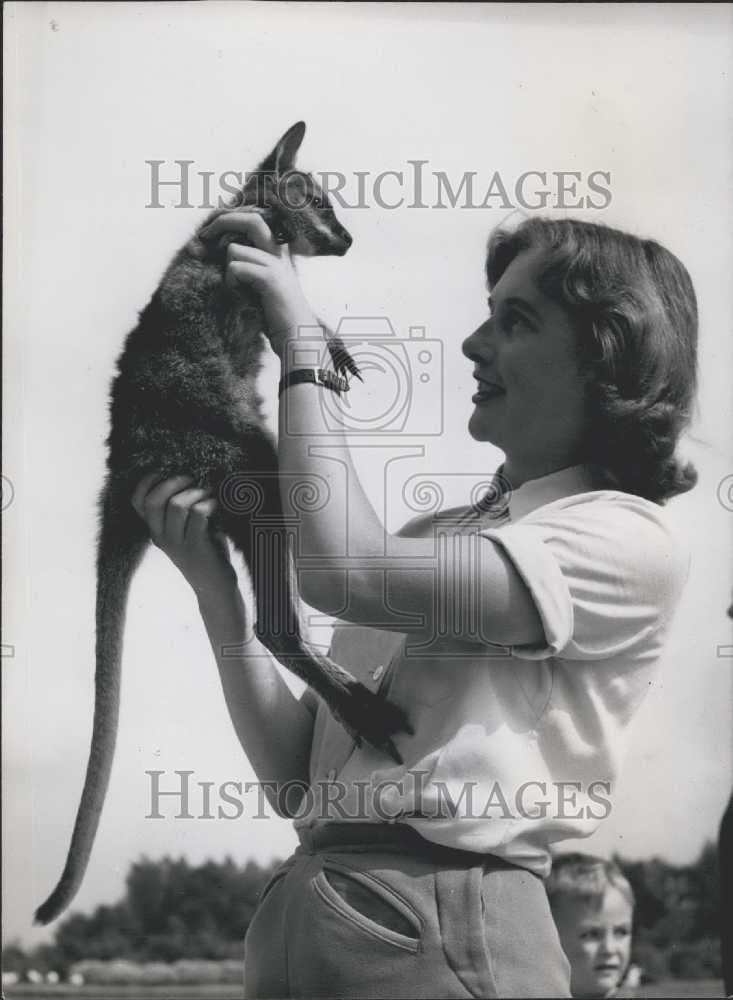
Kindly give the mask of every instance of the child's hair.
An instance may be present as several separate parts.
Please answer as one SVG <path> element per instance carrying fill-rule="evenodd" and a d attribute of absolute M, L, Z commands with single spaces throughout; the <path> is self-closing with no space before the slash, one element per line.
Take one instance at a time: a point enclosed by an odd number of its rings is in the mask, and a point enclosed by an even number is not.
<path fill-rule="evenodd" d="M 660 503 L 695 486 L 697 475 L 691 463 L 683 465 L 674 456 L 678 438 L 690 419 L 696 388 L 697 360 L 697 303 L 690 276 L 681 262 L 661 245 L 605 226 L 568 219 L 530 218 L 510 232 L 499 228 L 490 237 L 486 269 L 490 289 L 520 252 L 537 249 L 544 255 L 539 282 L 542 293 L 565 307 L 573 318 L 578 334 L 577 348 L 582 371 L 591 375 L 588 391 L 590 420 L 585 445 L 585 460 L 601 467 L 607 485 Z"/>
<path fill-rule="evenodd" d="M 635 902 L 632 887 L 617 864 L 610 860 L 578 852 L 556 855 L 553 860 L 551 872 L 545 883 L 547 893 L 552 909 L 563 899 L 569 899 L 585 902 L 599 901 L 609 887 L 617 889 L 633 908 Z"/>

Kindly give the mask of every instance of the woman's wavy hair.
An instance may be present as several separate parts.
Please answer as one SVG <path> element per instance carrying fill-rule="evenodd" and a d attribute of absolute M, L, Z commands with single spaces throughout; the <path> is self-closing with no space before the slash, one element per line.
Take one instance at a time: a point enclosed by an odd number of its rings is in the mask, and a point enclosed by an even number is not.
<path fill-rule="evenodd" d="M 543 294 L 565 307 L 573 318 L 578 334 L 577 349 L 582 371 L 590 375 L 588 384 L 589 420 L 584 459 L 600 467 L 605 485 L 661 503 L 694 487 L 698 475 L 690 463 L 682 464 L 675 455 L 678 438 L 690 419 L 697 383 L 697 302 L 688 271 L 676 257 L 659 244 L 609 227 L 570 219 L 529 218 L 512 231 L 495 230 L 489 241 L 486 271 L 491 289 L 514 258 L 523 251 L 538 250 L 544 255 L 538 284 Z"/>

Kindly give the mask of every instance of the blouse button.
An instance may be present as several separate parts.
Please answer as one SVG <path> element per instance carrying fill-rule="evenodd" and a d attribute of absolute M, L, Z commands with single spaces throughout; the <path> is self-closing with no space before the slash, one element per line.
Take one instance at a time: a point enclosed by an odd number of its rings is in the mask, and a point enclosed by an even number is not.
<path fill-rule="evenodd" d="M 379 680 L 383 673 L 385 668 L 384 665 L 378 665 L 372 674 L 372 679 L 376 681 Z"/>

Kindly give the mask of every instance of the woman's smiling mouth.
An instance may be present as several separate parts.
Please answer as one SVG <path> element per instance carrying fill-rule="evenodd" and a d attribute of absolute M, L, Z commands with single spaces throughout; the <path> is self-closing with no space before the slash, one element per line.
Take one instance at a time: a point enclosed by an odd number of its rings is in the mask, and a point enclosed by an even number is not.
<path fill-rule="evenodd" d="M 505 395 L 505 389 L 501 386 L 494 382 L 483 379 L 475 375 L 474 377 L 478 383 L 479 387 L 477 392 L 472 397 L 472 401 L 476 404 L 484 403 L 499 397 Z"/>

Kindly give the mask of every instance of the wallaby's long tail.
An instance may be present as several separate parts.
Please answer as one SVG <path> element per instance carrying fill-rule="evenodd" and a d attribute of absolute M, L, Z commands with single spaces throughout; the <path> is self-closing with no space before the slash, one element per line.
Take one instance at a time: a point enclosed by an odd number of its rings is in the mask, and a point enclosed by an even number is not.
<path fill-rule="evenodd" d="M 48 898 L 35 912 L 35 922 L 44 925 L 55 919 L 70 903 L 80 887 L 90 856 L 107 790 L 114 754 L 119 714 L 121 653 L 126 604 L 131 580 L 148 542 L 147 530 L 126 500 L 115 497 L 107 487 L 101 496 L 97 567 L 95 703 L 92 736 L 85 781 L 65 865 L 60 880 Z"/>

